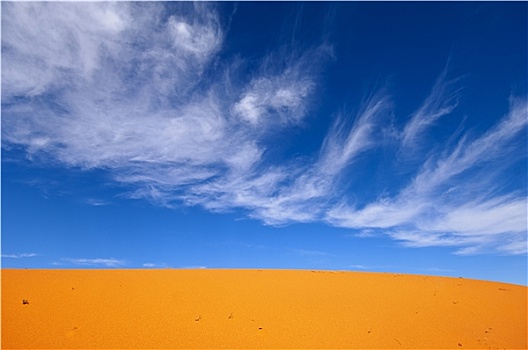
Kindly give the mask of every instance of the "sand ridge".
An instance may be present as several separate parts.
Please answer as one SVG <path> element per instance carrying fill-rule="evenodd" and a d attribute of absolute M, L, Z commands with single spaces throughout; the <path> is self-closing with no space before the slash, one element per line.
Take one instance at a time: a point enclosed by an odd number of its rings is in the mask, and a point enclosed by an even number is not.
<path fill-rule="evenodd" d="M 384 273 L 289 270 L 117 270 L 24 270 L 2 269 L 2 348 L 138 348 L 298 348 L 443 349 L 527 349 L 527 286 L 466 279 Z"/>

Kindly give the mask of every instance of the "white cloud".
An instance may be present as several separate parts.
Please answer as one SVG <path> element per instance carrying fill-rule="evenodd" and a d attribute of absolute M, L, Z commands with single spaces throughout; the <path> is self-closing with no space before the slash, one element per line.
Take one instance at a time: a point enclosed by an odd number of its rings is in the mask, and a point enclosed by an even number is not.
<path fill-rule="evenodd" d="M 61 261 L 65 263 L 77 265 L 90 266 L 118 267 L 126 264 L 125 261 L 113 258 L 92 258 L 94 259 L 88 258 L 62 258 Z M 61 263 L 56 263 L 59 264 Z"/>
<path fill-rule="evenodd" d="M 519 145 L 511 144 L 526 127 L 527 123 L 527 107 L 526 100 L 512 98 L 509 113 L 503 118 L 490 130 L 479 138 L 471 141 L 467 137 L 463 137 L 456 147 L 446 156 L 435 159 L 429 157 L 423 169 L 413 182 L 412 191 L 419 193 L 426 193 L 445 185 L 452 179 L 477 166 L 489 164 L 493 161 L 501 160 L 497 165 L 500 169 L 508 167 L 511 162 L 519 159 L 514 152 Z M 490 171 L 492 176 L 497 174 L 492 167 L 484 170 L 481 174 Z"/>
<path fill-rule="evenodd" d="M 405 126 L 401 134 L 401 146 L 403 151 L 408 152 L 412 148 L 416 149 L 420 139 L 426 129 L 434 125 L 437 120 L 443 116 L 447 115 L 453 111 L 458 104 L 458 94 L 460 89 L 456 89 L 455 86 L 459 79 L 447 80 L 448 69 L 446 67 L 442 73 L 437 79 L 430 94 L 416 112 L 412 115 L 410 120 Z"/>
<path fill-rule="evenodd" d="M 355 117 L 355 123 L 349 126 L 343 121 L 351 118 L 343 114 L 338 117 L 324 141 L 321 150 L 313 162 L 294 162 L 270 168 L 257 174 L 219 183 L 208 183 L 195 189 L 193 197 L 208 208 L 231 208 L 236 207 L 250 209 L 250 216 L 261 220 L 270 225 L 279 225 L 295 222 L 313 222 L 322 219 L 330 201 L 334 200 L 342 172 L 353 164 L 359 155 L 377 146 L 376 137 L 379 132 L 379 122 L 390 114 L 391 103 L 387 95 L 379 92 L 367 99 Z M 205 198 L 199 195 L 203 193 Z"/>
<path fill-rule="evenodd" d="M 207 58 L 217 49 L 222 40 L 217 23 L 214 22 L 214 18 L 209 18 L 210 22 L 206 26 L 196 23 L 187 23 L 185 19 L 174 17 L 176 16 L 171 16 L 167 24 L 172 40 L 173 46 L 177 48 L 190 53 L 200 59 Z"/>
<path fill-rule="evenodd" d="M 420 202 L 419 198 L 413 198 L 413 200 L 408 202 L 400 200 L 382 199 L 376 202 L 370 203 L 361 209 L 354 208 L 342 203 L 330 209 L 327 214 L 327 220 L 332 224 L 343 227 L 358 228 L 388 228 L 406 224 L 414 220 L 418 214 L 422 213 L 426 204 Z"/>
<path fill-rule="evenodd" d="M 468 236 L 493 234 L 502 232 L 515 233 L 524 233 L 527 228 L 527 203 L 525 198 L 495 198 L 487 201 L 469 202 L 457 207 L 450 208 L 440 215 L 433 221 L 428 221 L 417 226 L 427 232 L 459 232 L 464 235 Z"/>
<path fill-rule="evenodd" d="M 12 258 L 16 259 L 32 257 L 38 256 L 38 254 L 32 253 L 23 253 L 19 254 L 3 254 L 2 253 L 1 258 Z"/>
<path fill-rule="evenodd" d="M 404 188 L 393 198 L 381 198 L 360 208 L 341 203 L 328 211 L 327 220 L 334 225 L 359 229 L 367 227 L 386 229 L 388 235 L 408 246 L 418 247 L 433 246 L 466 246 L 455 253 L 460 254 L 475 254 L 480 252 L 497 250 L 504 253 L 517 254 L 526 253 L 527 207 L 527 197 L 521 193 L 498 196 L 503 177 L 511 163 L 522 157 L 522 146 L 516 143 L 517 137 L 526 127 L 528 118 L 526 100 L 512 99 L 509 113 L 485 134 L 473 140 L 465 137 L 449 152 L 430 155 L 421 169 L 408 186 Z M 492 169 L 482 164 L 493 165 Z"/>
<path fill-rule="evenodd" d="M 5 98 L 3 137 L 6 143 L 25 146 L 30 157 L 52 157 L 70 166 L 108 169 L 117 181 L 135 186 L 129 195 L 135 198 L 144 197 L 169 207 L 171 201 L 185 199 L 196 192 L 195 188 L 214 178 L 215 192 L 226 193 L 231 185 L 254 177 L 254 167 L 258 166 L 266 149 L 263 129 L 256 129 L 232 117 L 231 113 L 237 104 L 238 95 L 226 95 L 223 86 L 227 81 L 222 67 L 212 80 L 202 81 L 202 73 L 219 49 L 224 38 L 216 12 L 206 4 L 190 4 L 186 10 L 168 17 L 166 22 L 161 21 L 163 9 L 159 3 L 119 3 L 110 8 L 104 4 L 93 4 L 88 8 L 116 25 L 110 27 L 99 36 L 93 35 L 94 25 L 82 16 L 83 5 L 68 3 L 19 5 L 11 2 L 8 9 L 11 24 L 6 27 L 4 70 L 25 74 L 25 61 L 42 61 L 45 67 L 56 65 L 63 51 L 82 56 L 77 41 L 94 49 L 89 72 L 75 66 L 75 60 L 69 63 L 74 68 L 50 70 L 60 72 L 49 77 L 49 84 L 23 79 L 30 87 L 21 90 L 8 84 L 4 90 Z M 252 78 L 247 84 L 233 87 L 233 91 L 256 93 L 266 107 L 287 124 L 304 118 L 315 81 L 315 67 L 319 66 L 325 49 L 318 48 L 298 55 L 285 64 L 269 57 L 264 58 L 257 77 Z M 36 20 L 47 30 L 26 33 L 25 26 L 31 26 L 27 11 L 36 13 Z M 28 96 L 30 89 L 35 98 L 10 103 L 10 97 Z M 105 49 L 105 42 L 112 43 L 112 50 Z M 58 35 L 46 36 L 48 28 Z M 22 36 L 25 40 L 14 40 L 15 35 Z M 64 37 L 71 38 L 71 43 L 63 41 Z M 54 84 L 60 84 L 57 89 L 50 88 Z M 142 48 L 132 52 L 131 47 Z M 226 73 L 233 67 L 225 67 Z M 45 47 L 38 46 L 45 41 Z"/>
<path fill-rule="evenodd" d="M 499 244 L 496 249 L 501 253 L 509 255 L 514 254 L 514 255 L 519 254 L 525 254 L 528 250 L 528 243 L 527 238 L 525 233 L 518 235 L 512 239 L 507 240 L 506 243 Z"/>
<path fill-rule="evenodd" d="M 106 206 L 111 204 L 110 202 L 102 199 L 93 198 L 89 198 L 85 200 L 84 199 L 84 203 L 88 205 L 95 206 Z"/>
<path fill-rule="evenodd" d="M 244 89 L 239 98 L 232 108 L 232 113 L 248 124 L 265 129 L 269 127 L 276 128 L 291 124 L 299 124 L 307 115 L 311 106 L 311 98 L 316 90 L 316 79 L 321 68 L 321 64 L 333 55 L 332 47 L 326 45 L 321 45 L 312 49 L 297 53 L 292 47 L 288 52 L 284 48 L 263 58 L 259 70 Z"/>
<path fill-rule="evenodd" d="M 247 91 L 245 91 L 240 100 L 235 104 L 233 109 L 234 113 L 247 122 L 254 125 L 269 123 L 274 114 L 279 116 L 278 122 L 288 123 L 300 121 L 305 115 L 307 111 L 308 98 L 312 92 L 314 87 L 314 82 L 298 76 L 299 72 L 293 75 L 289 72 L 285 72 L 281 75 L 276 77 L 266 78 L 259 78 L 253 81 Z"/>
<path fill-rule="evenodd" d="M 364 265 L 356 264 L 354 265 L 350 265 L 350 269 L 351 268 L 355 270 L 366 270 L 370 268 Z"/>
<path fill-rule="evenodd" d="M 438 78 L 429 94 L 400 131 L 390 123 L 395 120 L 393 101 L 385 89 L 373 94 L 362 103 L 356 114 L 338 112 L 317 153 L 300 158 L 274 157 L 271 149 L 278 133 L 285 133 L 309 120 L 318 89 L 319 75 L 323 65 L 333 54 L 331 46 L 324 44 L 300 51 L 295 47 L 284 47 L 249 65 L 240 57 L 227 62 L 219 59 L 225 37 L 219 16 L 211 3 L 175 3 L 173 12 L 167 13 L 162 2 L 106 3 L 23 3 L 10 2 L 2 4 L 2 137 L 3 147 L 22 146 L 28 158 L 58 161 L 69 167 L 104 169 L 118 183 L 127 187 L 123 196 L 148 200 L 162 206 L 199 205 L 213 211 L 244 210 L 247 215 L 271 225 L 321 221 L 337 226 L 358 229 L 365 235 L 384 233 L 408 246 L 451 246 L 460 248 L 459 254 L 492 250 L 507 254 L 526 253 L 526 195 L 523 189 L 507 190 L 505 176 L 511 164 L 526 159 L 526 148 L 518 140 L 527 127 L 526 100 L 512 98 L 509 113 L 481 137 L 461 136 L 455 145 L 425 150 L 419 146 L 426 132 L 458 105 L 457 80 L 447 80 L 447 68 Z M 398 156 L 411 154 L 424 160 L 401 187 L 370 200 L 356 201 L 356 189 L 349 184 L 362 176 L 361 160 L 380 150 L 396 157 L 378 165 L 390 176 Z M 70 263 L 110 265 L 124 263 L 114 259 L 70 259 Z M 93 205 L 104 203 L 92 200 Z"/>
<path fill-rule="evenodd" d="M 169 266 L 165 263 L 145 263 L 141 265 L 146 268 L 166 268 Z"/>
<path fill-rule="evenodd" d="M 16 61 L 17 69 L 3 69 L 2 74 L 3 94 L 10 96 L 17 94 L 34 96 L 74 83 L 68 79 L 69 72 L 74 72 L 81 80 L 89 79 L 100 64 L 100 53 L 104 51 L 111 55 L 116 54 L 118 49 L 114 38 L 127 29 L 132 24 L 129 6 L 110 3 L 86 4 L 62 3 L 63 4 L 23 2 L 3 5 L 2 21 L 5 28 L 2 33 L 3 59 L 9 68 L 12 61 Z"/>
<path fill-rule="evenodd" d="M 318 165 L 320 171 L 333 176 L 338 174 L 354 160 L 354 158 L 371 148 L 379 146 L 379 129 L 383 122 L 390 115 L 392 108 L 392 103 L 388 95 L 382 91 L 378 91 L 365 101 L 352 126 L 346 124 L 345 120 L 350 120 L 350 116 L 346 116 L 340 115 L 325 139 L 321 149 L 321 157 Z"/>

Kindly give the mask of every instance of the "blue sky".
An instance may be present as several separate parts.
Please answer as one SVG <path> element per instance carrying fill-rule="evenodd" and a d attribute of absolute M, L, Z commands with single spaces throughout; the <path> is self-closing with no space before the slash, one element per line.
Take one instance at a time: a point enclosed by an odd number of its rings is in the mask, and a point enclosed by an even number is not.
<path fill-rule="evenodd" d="M 364 2 L 305 3 L 295 2 L 240 2 L 28 3 L 2 2 L 2 266 L 38 268 L 279 268 L 378 271 L 454 276 L 527 284 L 527 2 L 466 2 Z"/>

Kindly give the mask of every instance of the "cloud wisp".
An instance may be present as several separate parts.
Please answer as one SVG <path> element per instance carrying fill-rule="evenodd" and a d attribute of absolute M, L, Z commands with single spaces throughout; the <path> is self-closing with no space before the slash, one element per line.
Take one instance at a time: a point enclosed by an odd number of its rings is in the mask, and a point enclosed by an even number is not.
<path fill-rule="evenodd" d="M 394 102 L 388 90 L 376 91 L 359 106 L 356 113 L 332 113 L 334 120 L 315 154 L 292 156 L 282 149 L 279 157 L 272 156 L 277 138 L 309 122 L 314 113 L 323 66 L 336 55 L 330 43 L 323 43 L 301 50 L 296 47 L 283 47 L 249 63 L 239 56 L 226 59 L 222 54 L 227 34 L 220 15 L 213 3 L 176 3 L 169 13 L 163 3 L 3 3 L 2 68 L 2 147 L 23 149 L 27 158 L 83 169 L 104 169 L 124 189 L 124 197 L 147 200 L 162 206 L 198 205 L 215 212 L 238 210 L 271 226 L 297 222 L 322 222 L 367 233 L 383 233 L 409 247 L 450 246 L 459 254 L 489 253 L 526 254 L 526 189 L 508 189 L 507 172 L 513 164 L 526 161 L 526 147 L 518 141 L 526 131 L 526 100 L 512 97 L 509 111 L 489 131 L 477 137 L 461 133 L 454 142 L 428 150 L 423 136 L 459 106 L 460 79 L 447 79 L 447 69 L 435 80 L 430 93 L 411 116 L 395 116 Z M 385 176 L 391 176 L 390 164 L 396 164 L 407 155 L 423 161 L 402 179 L 394 175 L 395 191 L 379 193 L 375 199 L 357 200 L 360 191 L 350 184 L 361 176 L 365 158 L 380 152 L 390 155 Z M 124 262 L 113 259 L 68 259 L 71 264 L 118 266 Z M 399 117 L 407 121 L 400 130 L 386 126 Z M 106 201 L 91 199 L 90 205 L 104 205 Z"/>
<path fill-rule="evenodd" d="M 412 181 L 393 198 L 382 198 L 361 208 L 340 204 L 328 212 L 327 220 L 336 226 L 355 228 L 371 228 L 386 229 L 388 234 L 408 246 L 422 247 L 427 246 L 469 246 L 456 251 L 460 254 L 473 254 L 483 250 L 497 250 L 504 253 L 519 254 L 526 253 L 527 203 L 526 194 L 519 190 L 501 196 L 504 176 L 511 163 L 522 158 L 523 145 L 518 143 L 518 138 L 526 129 L 528 117 L 526 100 L 512 99 L 509 112 L 499 123 L 481 137 L 471 140 L 466 135 L 452 150 L 429 156 Z"/>
<path fill-rule="evenodd" d="M 62 258 L 59 262 L 55 262 L 54 265 L 61 265 L 66 264 L 84 266 L 88 266 L 111 267 L 120 267 L 126 265 L 125 261 L 113 258 Z"/>
<path fill-rule="evenodd" d="M 15 259 L 28 258 L 38 256 L 38 254 L 34 253 L 23 253 L 19 254 L 3 254 L 2 253 L 1 258 L 10 258 Z"/>
<path fill-rule="evenodd" d="M 149 263 L 144 263 L 143 262 L 142 267 L 147 268 L 169 268 L 169 266 L 165 263 L 155 263 L 147 262 Z"/>
<path fill-rule="evenodd" d="M 401 133 L 401 148 L 404 153 L 408 153 L 413 149 L 417 148 L 425 131 L 435 125 L 438 119 L 451 113 L 457 107 L 460 88 L 457 84 L 459 79 L 448 80 L 447 77 L 449 71 L 447 66 L 437 79 L 430 93 L 419 108 L 414 112 L 409 121 L 405 126 Z"/>

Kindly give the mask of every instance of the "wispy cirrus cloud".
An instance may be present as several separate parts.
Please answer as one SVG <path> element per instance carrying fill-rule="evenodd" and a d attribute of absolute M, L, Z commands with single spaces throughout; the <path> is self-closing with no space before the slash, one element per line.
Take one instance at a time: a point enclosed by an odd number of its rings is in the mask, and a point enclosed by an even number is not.
<path fill-rule="evenodd" d="M 527 204 L 526 193 L 515 191 L 506 195 L 501 195 L 504 176 L 510 165 L 523 157 L 523 145 L 517 142 L 519 135 L 526 131 L 527 119 L 527 104 L 525 100 L 512 98 L 509 113 L 487 132 L 480 137 L 471 140 L 466 135 L 452 150 L 431 154 L 407 187 L 403 188 L 395 197 L 382 198 L 361 208 L 356 208 L 346 204 L 340 204 L 330 210 L 327 219 L 334 225 L 353 228 L 383 228 L 392 238 L 402 241 L 405 245 L 417 247 L 432 246 L 468 246 L 456 252 L 460 254 L 472 254 L 480 252 L 497 250 L 505 253 L 518 254 L 526 252 Z M 494 164 L 491 170 L 485 165 Z"/>
<path fill-rule="evenodd" d="M 194 265 L 190 266 L 185 266 L 177 267 L 180 269 L 205 269 L 209 268 L 207 266 L 199 265 Z"/>
<path fill-rule="evenodd" d="M 299 53 L 289 53 L 284 50 L 269 55 L 265 57 L 259 70 L 244 89 L 239 99 L 232 107 L 232 113 L 243 121 L 257 127 L 263 128 L 298 123 L 305 117 L 311 102 L 310 98 L 316 90 L 316 83 L 315 78 L 320 69 L 320 64 L 334 53 L 330 45 L 324 45 Z"/>
<path fill-rule="evenodd" d="M 169 266 L 165 263 L 152 263 L 148 262 L 150 263 L 144 263 L 143 262 L 142 267 L 147 268 L 166 268 Z"/>
<path fill-rule="evenodd" d="M 105 206 L 110 205 L 110 202 L 106 200 L 94 198 L 89 198 L 83 201 L 83 202 L 88 205 L 93 206 Z"/>
<path fill-rule="evenodd" d="M 38 256 L 38 254 L 34 253 L 23 253 L 19 254 L 3 254 L 2 253 L 1 258 L 14 258 L 12 259 L 28 258 Z"/>
<path fill-rule="evenodd" d="M 277 128 L 302 119 L 308 110 L 316 79 L 315 66 L 319 66 L 327 49 L 317 48 L 298 55 L 284 63 L 274 54 L 264 58 L 250 80 L 233 87 L 228 96 L 223 88 L 227 72 L 232 69 L 228 63 L 206 80 L 202 74 L 220 47 L 224 35 L 213 7 L 205 3 L 185 4 L 185 11 L 168 16 L 159 3 L 95 4 L 92 14 L 99 21 L 111 20 L 114 25 L 98 27 L 89 22 L 96 19 L 82 16 L 83 5 L 72 3 L 50 4 L 7 4 L 4 14 L 7 31 L 3 38 L 4 54 L 4 89 L 4 113 L 7 117 L 3 129 L 4 146 L 23 145 L 31 157 L 46 157 L 57 160 L 69 166 L 110 169 L 116 181 L 136 186 L 129 196 L 147 198 L 165 205 L 189 192 L 188 188 L 214 178 L 224 179 L 226 184 L 253 177 L 253 168 L 259 164 L 266 149 L 266 125 Z M 260 109 L 258 129 L 234 116 L 249 117 L 240 109 L 250 95 L 256 102 L 248 108 Z M 36 81 L 31 80 L 24 64 L 29 60 L 43 78 Z M 76 64 L 73 58 L 65 63 L 54 58 L 61 55 L 91 61 Z M 36 30 L 39 24 L 58 34 Z M 17 81 L 25 81 L 31 88 L 18 87 Z M 90 48 L 90 58 L 84 56 L 83 46 Z M 17 80 L 6 72 L 23 75 Z M 35 18 L 27 17 L 32 12 Z"/>
<path fill-rule="evenodd" d="M 113 258 L 61 258 L 59 262 L 52 263 L 55 265 L 62 265 L 66 264 L 69 265 L 92 266 L 114 267 L 118 267 L 126 265 L 126 261 Z"/>
<path fill-rule="evenodd" d="M 229 177 L 194 187 L 192 194 L 185 199 L 195 203 L 199 203 L 210 209 L 241 208 L 250 209 L 249 215 L 271 225 L 281 225 L 293 222 L 313 222 L 323 218 L 330 202 L 334 200 L 342 172 L 353 164 L 357 156 L 377 145 L 376 139 L 380 128 L 380 122 L 390 113 L 391 101 L 385 94 L 376 93 L 366 100 L 356 116 L 342 114 L 337 117 L 335 122 L 322 144 L 319 154 L 310 162 L 295 161 L 270 167 L 264 170 L 258 169 L 244 177 Z M 356 121 L 352 123 L 345 121 L 351 119 Z"/>
<path fill-rule="evenodd" d="M 88 9 L 91 16 L 84 16 L 85 7 L 81 4 L 22 3 L 5 6 L 4 18 L 8 29 L 3 37 L 4 64 L 12 69 L 3 69 L 3 98 L 6 114 L 14 116 L 5 126 L 3 136 L 8 142 L 26 145 L 30 153 L 43 152 L 51 154 L 66 164 L 88 168 L 97 167 L 119 168 L 137 162 L 183 162 L 190 158 L 198 162 L 215 162 L 228 144 L 216 141 L 217 150 L 204 144 L 223 139 L 224 128 L 217 101 L 213 95 L 206 92 L 187 103 L 179 103 L 178 99 L 188 100 L 199 81 L 208 59 L 221 41 L 221 32 L 210 12 L 197 5 L 188 20 L 194 31 L 212 33 L 208 36 L 184 44 L 174 38 L 173 26 L 187 25 L 183 19 L 170 17 L 168 23 L 160 22 L 163 9 L 159 5 L 121 4 L 117 5 L 91 4 Z M 26 112 L 42 107 L 38 118 L 28 116 Z M 35 74 L 24 68 L 29 59 L 33 68 L 42 70 Z M 33 98 L 12 104 L 11 96 Z M 104 27 L 107 17 L 120 25 Z M 17 86 L 19 80 L 31 85 L 31 89 Z M 136 23 L 143 24 L 142 31 L 138 33 Z M 19 79 L 11 78 L 10 74 L 24 75 Z M 61 57 L 72 57 L 66 62 L 61 62 Z M 43 76 L 37 82 L 31 79 L 35 76 Z M 142 47 L 137 51 L 130 51 L 133 46 Z"/>
<path fill-rule="evenodd" d="M 348 266 L 354 270 L 359 270 L 382 271 L 393 270 L 406 271 L 404 270 L 413 271 L 425 271 L 431 273 L 441 273 L 450 272 L 454 270 L 444 268 L 436 267 L 413 267 L 407 266 L 385 265 L 369 265 L 355 264 Z"/>
<path fill-rule="evenodd" d="M 439 75 L 430 92 L 410 116 L 395 116 L 394 102 L 387 88 L 375 92 L 363 101 L 355 113 L 341 112 L 328 114 L 334 119 L 314 155 L 272 157 L 269 151 L 278 133 L 284 135 L 311 119 L 325 63 L 337 55 L 328 42 L 300 50 L 296 45 L 284 46 L 248 63 L 241 57 L 221 58 L 227 34 L 214 3 L 175 3 L 169 13 L 163 3 L 8 3 L 2 4 L 2 148 L 22 147 L 27 157 L 85 169 L 104 169 L 116 183 L 124 187 L 124 197 L 145 199 L 162 206 L 198 205 L 215 212 L 238 210 L 269 225 L 317 221 L 357 230 L 365 235 L 384 234 L 408 246 L 452 246 L 460 255 L 491 251 L 507 254 L 526 253 L 526 189 L 507 187 L 507 170 L 517 162 L 526 162 L 526 146 L 519 141 L 526 130 L 526 100 L 512 97 L 509 111 L 487 132 L 477 137 L 461 131 L 450 142 L 428 149 L 423 141 L 427 132 L 458 107 L 461 88 L 459 79 L 448 79 L 448 68 Z M 364 159 L 379 153 L 387 155 L 379 165 L 385 177 L 396 183 L 393 191 L 383 191 L 357 201 L 361 189 L 349 184 L 364 176 Z M 408 155 L 423 161 L 399 178 L 392 168 Z M 70 259 L 68 263 L 119 266 L 124 262 L 114 259 Z M 391 123 L 399 117 L 406 121 L 399 130 Z"/>
<path fill-rule="evenodd" d="M 416 149 L 421 142 L 419 141 L 424 137 L 423 133 L 434 125 L 440 117 L 450 114 L 457 107 L 458 103 L 459 93 L 461 89 L 457 83 L 461 80 L 456 78 L 448 80 L 447 76 L 449 71 L 447 66 L 434 83 L 430 93 L 419 108 L 414 112 L 409 121 L 405 126 L 401 133 L 401 142 L 400 146 L 404 154 L 408 152 L 412 149 Z"/>

